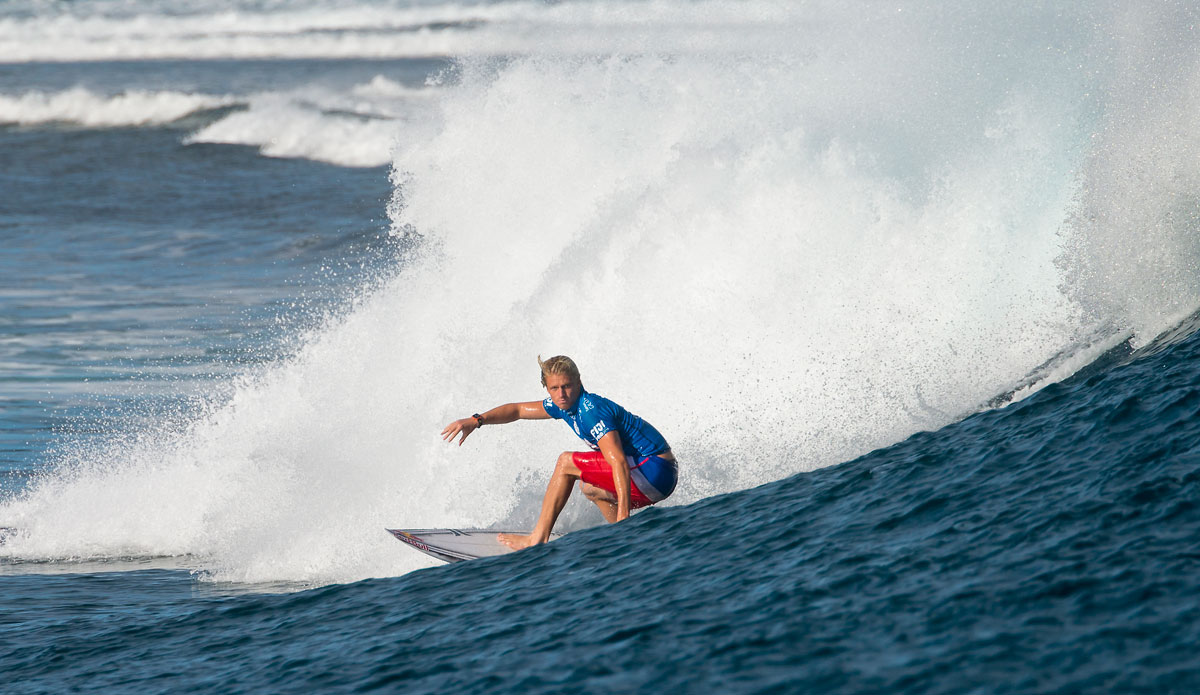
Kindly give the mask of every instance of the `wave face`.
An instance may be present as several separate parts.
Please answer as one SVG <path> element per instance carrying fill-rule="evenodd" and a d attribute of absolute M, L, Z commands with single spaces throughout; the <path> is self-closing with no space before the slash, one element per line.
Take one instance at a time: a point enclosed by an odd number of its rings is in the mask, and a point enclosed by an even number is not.
<path fill-rule="evenodd" d="M 405 573 L 423 563 L 399 551 L 379 527 L 526 523 L 535 516 L 546 470 L 558 451 L 578 445 L 564 429 L 530 424 L 483 430 L 462 449 L 446 447 L 436 435 L 446 421 L 504 401 L 540 398 L 533 356 L 567 353 L 582 365 L 586 387 L 623 403 L 661 428 L 683 461 L 683 481 L 670 504 L 680 506 L 832 465 L 976 413 L 1000 393 L 1019 398 L 1084 366 L 1115 345 L 1140 348 L 1200 306 L 1195 238 L 1197 70 L 1191 8 L 1154 12 L 1101 5 L 1021 10 L 822 4 L 792 8 L 702 3 L 652 23 L 642 14 L 674 6 L 567 3 L 535 11 L 575 17 L 568 30 L 546 30 L 548 50 L 501 59 L 465 58 L 437 84 L 433 118 L 400 126 L 393 163 L 392 227 L 410 251 L 394 275 L 305 339 L 298 353 L 245 376 L 186 428 L 154 427 L 64 456 L 60 468 L 0 508 L 4 524 L 22 529 L 1 551 L 12 559 L 182 555 L 207 578 L 237 581 L 335 582 Z M 561 49 L 581 26 L 606 45 L 643 50 L 596 56 Z M 236 140 L 235 114 L 203 130 L 214 142 Z M 595 513 L 576 503 L 563 518 L 567 530 L 595 524 Z M 524 5 L 478 5 L 486 12 L 536 12 Z M 714 21 L 722 33 L 708 48 Z"/>

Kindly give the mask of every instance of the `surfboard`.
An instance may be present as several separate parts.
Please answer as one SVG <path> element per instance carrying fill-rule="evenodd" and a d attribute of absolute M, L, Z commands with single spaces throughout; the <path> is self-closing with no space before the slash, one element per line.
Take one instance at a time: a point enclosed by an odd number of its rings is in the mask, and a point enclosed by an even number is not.
<path fill-rule="evenodd" d="M 497 539 L 497 533 L 527 533 L 527 531 L 510 531 L 490 529 L 385 529 L 403 543 L 426 554 L 446 562 L 457 562 L 501 555 L 514 552 L 512 548 L 502 544 Z M 561 534 L 551 534 L 552 540 Z"/>

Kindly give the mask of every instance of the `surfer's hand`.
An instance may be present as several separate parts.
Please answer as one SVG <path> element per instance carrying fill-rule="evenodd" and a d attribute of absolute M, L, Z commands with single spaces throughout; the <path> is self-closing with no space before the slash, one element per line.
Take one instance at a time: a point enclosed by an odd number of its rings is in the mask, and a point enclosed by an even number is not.
<path fill-rule="evenodd" d="M 461 434 L 461 438 L 458 443 L 461 446 L 469 434 L 479 427 L 478 422 L 473 418 L 464 418 L 450 423 L 442 432 L 443 441 L 451 442 Z"/>

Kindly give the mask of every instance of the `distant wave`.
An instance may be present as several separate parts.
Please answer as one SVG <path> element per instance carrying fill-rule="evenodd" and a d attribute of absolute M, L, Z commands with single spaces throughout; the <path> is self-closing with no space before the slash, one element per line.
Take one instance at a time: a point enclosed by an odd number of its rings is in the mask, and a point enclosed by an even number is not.
<path fill-rule="evenodd" d="M 311 2 L 280 5 L 232 2 L 198 11 L 190 4 L 175 2 L 96 3 L 62 6 L 0 9 L 0 63 L 173 59 L 264 58 L 379 58 L 519 54 L 538 52 L 591 52 L 614 50 L 614 39 L 627 38 L 630 47 L 653 45 L 659 50 L 715 49 L 727 42 L 737 51 L 757 43 L 745 40 L 745 31 L 785 35 L 780 21 L 798 12 L 773 2 L 758 1 L 751 3 L 704 2 L 683 4 L 673 2 L 549 3 L 524 1 L 481 4 L 455 3 L 414 6 L 386 1 L 345 7 L 339 3 Z"/>
<path fill-rule="evenodd" d="M 35 91 L 16 96 L 0 95 L 0 124 L 33 125 L 51 123 L 66 123 L 92 127 L 115 127 L 166 124 L 197 112 L 232 105 L 236 99 L 226 96 L 218 96 L 169 91 L 152 91 L 132 90 L 114 95 L 96 94 L 84 88 L 74 88 L 54 93 Z"/>
<path fill-rule="evenodd" d="M 460 7 L 455 5 L 426 8 L 380 4 L 351 7 L 305 3 L 264 9 L 250 4 L 226 3 L 224 7 L 200 9 L 179 3 L 142 3 L 123 4 L 95 3 L 58 7 L 52 12 L 34 10 L 5 18 L 0 13 L 0 62 L 173 59 L 297 57 L 387 57 L 441 52 L 444 36 L 470 30 L 481 23 L 503 19 L 509 6 Z"/>
<path fill-rule="evenodd" d="M 234 107 L 201 122 L 199 129 L 184 138 L 184 144 L 229 144 L 256 147 L 266 156 L 310 159 L 349 167 L 373 167 L 390 163 L 396 134 L 408 124 L 418 127 L 430 122 L 429 97 L 431 90 L 410 88 L 378 75 L 372 80 L 343 91 L 312 87 L 285 92 L 271 92 L 246 95 L 216 95 L 166 91 L 129 90 L 118 94 L 99 94 L 81 87 L 51 93 L 34 91 L 19 95 L 0 95 L 0 124 L 36 125 L 63 124 L 97 128 L 163 126 L 206 111 Z"/>
<path fill-rule="evenodd" d="M 229 114 L 188 137 L 186 143 L 212 143 L 256 146 L 265 156 L 309 159 L 349 167 L 369 167 L 389 164 L 398 134 L 404 129 L 425 127 L 433 117 L 430 107 L 430 90 L 411 89 L 377 75 L 370 83 L 356 86 L 347 92 L 318 91 L 311 89 L 296 92 L 263 94 L 251 97 L 248 109 Z"/>

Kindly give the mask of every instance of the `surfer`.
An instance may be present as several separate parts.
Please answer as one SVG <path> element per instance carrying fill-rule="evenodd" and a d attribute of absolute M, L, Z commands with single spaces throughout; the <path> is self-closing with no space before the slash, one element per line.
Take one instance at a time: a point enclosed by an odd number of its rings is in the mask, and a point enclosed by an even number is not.
<path fill-rule="evenodd" d="M 596 505 L 610 524 L 628 518 L 632 509 L 657 503 L 672 494 L 677 480 L 677 464 L 669 445 L 656 428 L 612 401 L 584 390 L 578 368 L 568 356 L 556 356 L 544 361 L 538 358 L 542 384 L 550 395 L 545 400 L 507 404 L 450 423 L 442 432 L 443 440 L 450 442 L 457 438 L 460 446 L 470 434 L 484 425 L 506 424 L 520 419 L 541 420 L 554 418 L 564 420 L 593 450 L 588 452 L 564 452 L 559 456 L 544 497 L 537 523 L 530 534 L 499 534 L 499 541 L 516 549 L 545 542 L 567 501 L 576 480 L 580 481 L 582 493 Z"/>

